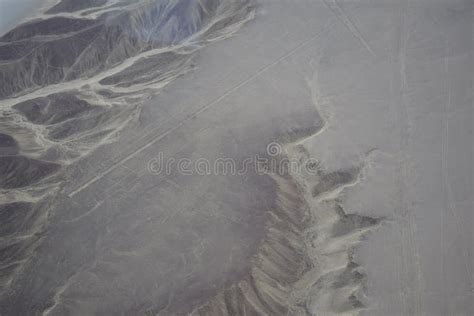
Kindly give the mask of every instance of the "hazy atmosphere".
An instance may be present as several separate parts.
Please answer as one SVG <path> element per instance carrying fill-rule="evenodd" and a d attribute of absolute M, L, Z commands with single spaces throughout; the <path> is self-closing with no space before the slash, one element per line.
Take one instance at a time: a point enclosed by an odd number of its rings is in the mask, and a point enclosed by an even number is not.
<path fill-rule="evenodd" d="M 29 17 L 37 11 L 41 10 L 42 7 L 48 5 L 48 0 L 0 0 L 0 34 L 2 35 L 11 29 L 16 25 L 20 23 L 23 19 L 27 19 Z"/>
<path fill-rule="evenodd" d="M 444 315 L 474 315 L 473 150 L 474 2 L 470 0 L 65 0 L 0 0 L 0 315 Z"/>

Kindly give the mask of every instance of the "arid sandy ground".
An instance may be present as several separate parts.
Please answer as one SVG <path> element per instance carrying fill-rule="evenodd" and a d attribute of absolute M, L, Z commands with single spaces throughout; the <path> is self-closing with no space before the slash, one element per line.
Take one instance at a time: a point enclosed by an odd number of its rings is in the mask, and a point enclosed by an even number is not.
<path fill-rule="evenodd" d="M 162 7 L 149 0 L 115 6 L 94 0 L 83 7 L 58 7 L 50 12 L 62 28 L 23 28 L 2 37 L 0 141 L 2 172 L 0 308 L 7 315 L 102 315 L 106 314 L 219 315 L 473 315 L 473 106 L 473 2 L 468 0 L 396 0 L 368 1 L 320 0 L 203 1 L 195 4 L 169 0 Z M 149 164 L 162 154 L 165 159 L 214 162 L 225 157 L 240 166 L 247 158 L 271 158 L 280 166 L 284 159 L 313 163 L 310 174 L 285 170 L 280 173 L 251 168 L 240 174 L 186 173 L 173 165 L 170 172 L 156 172 Z M 11 52 L 32 49 L 38 40 L 44 44 L 20 60 Z M 61 52 L 56 60 L 57 47 L 84 49 L 84 53 Z M 268 146 L 278 144 L 276 154 Z"/>

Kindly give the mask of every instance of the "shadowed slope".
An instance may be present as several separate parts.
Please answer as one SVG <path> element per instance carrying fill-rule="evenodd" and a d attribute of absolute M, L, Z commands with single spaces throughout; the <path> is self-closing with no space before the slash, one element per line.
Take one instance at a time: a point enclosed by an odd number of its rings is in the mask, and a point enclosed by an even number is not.
<path fill-rule="evenodd" d="M 314 161 L 303 143 L 319 136 L 328 122 L 323 122 L 318 126 L 292 134 L 301 135 L 301 139 L 290 138 L 294 141 L 285 146 L 286 151 L 281 159 L 287 158 L 300 162 L 300 170 L 317 170 L 316 173 L 288 171 L 285 176 L 269 174 L 278 186 L 275 207 L 269 211 L 269 220 L 266 225 L 266 236 L 252 262 L 252 268 L 241 281 L 222 291 L 208 302 L 194 311 L 193 315 L 322 315 L 355 315 L 365 307 L 364 296 L 366 277 L 362 269 L 352 258 L 353 249 L 358 245 L 364 235 L 381 224 L 379 219 L 346 213 L 340 204 L 340 195 L 347 188 L 357 183 L 363 168 L 357 167 L 325 173 L 321 166 L 313 166 Z M 314 105 L 319 109 L 319 104 Z"/>

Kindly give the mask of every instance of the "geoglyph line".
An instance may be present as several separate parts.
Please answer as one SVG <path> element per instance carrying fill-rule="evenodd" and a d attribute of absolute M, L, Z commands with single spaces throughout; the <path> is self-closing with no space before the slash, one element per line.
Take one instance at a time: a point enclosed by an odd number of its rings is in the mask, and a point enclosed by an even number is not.
<path fill-rule="evenodd" d="M 251 76 L 234 86 L 187 118 L 157 137 L 149 143 L 145 144 L 134 151 L 103 171 L 99 173 L 66 195 L 71 198 L 78 193 L 85 189 L 92 184 L 96 182 L 111 172 L 120 165 L 130 160 L 142 152 L 162 139 L 181 127 L 186 123 L 208 110 L 247 84 L 288 57 L 294 54 L 308 45 L 330 29 L 336 23 L 334 22 L 327 24 L 320 32 L 302 42 L 286 53 L 269 64 L 261 68 Z"/>

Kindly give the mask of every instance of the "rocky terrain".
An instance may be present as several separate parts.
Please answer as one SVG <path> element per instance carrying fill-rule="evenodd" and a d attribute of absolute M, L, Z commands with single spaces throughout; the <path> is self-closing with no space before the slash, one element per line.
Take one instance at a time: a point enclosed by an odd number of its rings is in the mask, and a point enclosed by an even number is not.
<path fill-rule="evenodd" d="M 472 0 L 361 1 L 209 0 L 64 0 L 47 2 L 43 9 L 0 36 L 0 315 L 473 315 L 472 149 L 473 9 Z"/>

